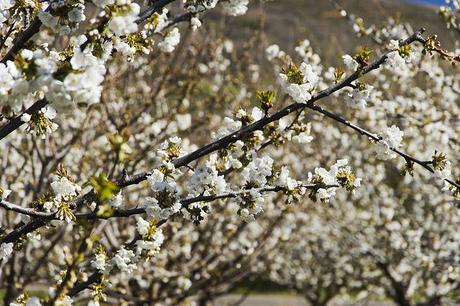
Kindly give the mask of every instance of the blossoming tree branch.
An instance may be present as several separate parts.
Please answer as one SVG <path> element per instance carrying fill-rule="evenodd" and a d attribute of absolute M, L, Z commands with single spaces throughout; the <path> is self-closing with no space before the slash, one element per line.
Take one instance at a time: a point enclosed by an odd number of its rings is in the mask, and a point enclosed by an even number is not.
<path fill-rule="evenodd" d="M 361 297 L 384 295 L 401 305 L 441 305 L 443 298 L 459 288 L 460 241 L 456 229 L 460 218 L 455 206 L 460 198 L 458 101 L 460 86 L 456 66 L 460 58 L 455 52 L 444 49 L 438 37 L 391 20 L 380 26 L 366 27 L 363 20 L 331 1 L 354 35 L 370 37 L 374 44 L 351 55 L 337 55 L 337 67 L 327 68 L 308 40 L 301 41 L 291 57 L 276 44 L 268 43 L 262 31 L 255 31 L 247 43 L 234 42 L 202 23 L 213 18 L 236 18 L 247 13 L 250 0 L 119 0 L 25 1 L 0 0 L 0 149 L 0 295 L 5 305 L 120 305 L 204 305 L 254 276 L 297 290 L 311 305 L 325 305 L 340 294 Z M 439 10 L 449 29 L 458 29 L 459 1 L 451 1 Z M 266 58 L 259 58 L 261 45 Z"/>

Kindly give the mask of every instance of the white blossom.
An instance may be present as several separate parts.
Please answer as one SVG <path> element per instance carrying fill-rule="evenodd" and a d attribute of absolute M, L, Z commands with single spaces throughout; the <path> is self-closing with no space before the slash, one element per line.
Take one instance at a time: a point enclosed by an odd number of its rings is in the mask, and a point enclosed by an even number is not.
<path fill-rule="evenodd" d="M 120 208 L 123 204 L 123 195 L 121 191 L 118 193 L 112 198 L 108 201 L 108 204 L 112 207 L 116 208 Z"/>
<path fill-rule="evenodd" d="M 57 199 L 70 198 L 68 197 L 76 196 L 77 194 L 81 189 L 81 187 L 70 181 L 65 177 L 61 177 L 57 180 L 51 183 L 51 187 Z"/>
<path fill-rule="evenodd" d="M 149 228 L 150 224 L 149 222 L 140 217 L 137 221 L 137 230 L 140 235 L 143 236 L 147 233 Z"/>
<path fill-rule="evenodd" d="M 70 2 L 60 1 L 54 1 L 50 3 L 51 10 L 39 10 L 38 17 L 43 24 L 51 30 L 57 33 L 62 34 L 69 34 L 76 31 L 79 27 L 79 24 L 86 19 L 84 1 L 75 1 Z"/>
<path fill-rule="evenodd" d="M 135 2 L 127 4 L 128 8 L 123 10 L 124 14 L 116 15 L 111 18 L 108 23 L 108 27 L 115 35 L 119 36 L 128 34 L 138 31 L 138 26 L 136 22 L 138 16 L 140 11 L 140 6 Z"/>
<path fill-rule="evenodd" d="M 386 64 L 394 70 L 397 71 L 397 70 L 405 68 L 406 64 L 406 62 L 404 58 L 398 53 L 400 52 L 392 52 L 387 55 Z"/>
<path fill-rule="evenodd" d="M 162 52 L 170 53 L 174 51 L 175 47 L 179 44 L 180 40 L 180 33 L 178 29 L 179 28 L 173 28 L 172 30 L 168 32 L 165 38 L 159 44 L 158 42 L 158 46 Z"/>
<path fill-rule="evenodd" d="M 199 18 L 195 17 L 192 17 L 190 21 L 191 25 L 193 31 L 195 31 L 200 27 L 201 27 L 202 24 Z"/>
<path fill-rule="evenodd" d="M 275 44 L 273 44 L 266 48 L 265 52 L 266 54 L 267 59 L 270 61 L 274 60 L 275 58 L 279 58 L 282 53 L 279 46 Z"/>
<path fill-rule="evenodd" d="M 354 58 L 347 54 L 342 57 L 344 63 L 348 70 L 348 71 L 353 72 L 354 72 L 358 69 L 359 65 L 359 64 Z"/>
<path fill-rule="evenodd" d="M 223 176 L 219 175 L 217 169 L 207 166 L 203 166 L 196 169 L 190 179 L 190 195 L 200 195 L 221 194 L 225 192 L 227 188 L 226 182 Z"/>
<path fill-rule="evenodd" d="M 0 259 L 5 260 L 3 261 L 7 260 L 12 253 L 13 252 L 13 248 L 14 244 L 12 243 L 2 243 L 0 246 Z"/>
<path fill-rule="evenodd" d="M 159 251 L 164 241 L 164 237 L 163 233 L 161 229 L 157 229 L 153 236 L 150 240 L 138 240 L 136 243 L 137 249 L 137 253 L 139 253 L 143 250 L 155 251 Z"/>
<path fill-rule="evenodd" d="M 26 123 L 30 121 L 32 116 L 30 114 L 24 113 L 25 114 L 21 115 L 21 121 Z"/>
<path fill-rule="evenodd" d="M 235 16 L 243 15 L 247 12 L 248 8 L 249 0 L 229 0 L 225 2 L 221 2 L 223 7 L 223 11 L 228 15 Z"/>
<path fill-rule="evenodd" d="M 132 250 L 128 250 L 123 247 L 117 251 L 115 255 L 112 259 L 112 263 L 123 272 L 130 273 L 136 269 L 137 268 L 136 264 L 131 261 L 134 259 L 135 255 Z"/>
<path fill-rule="evenodd" d="M 183 291 L 187 291 L 192 285 L 192 281 L 186 277 L 180 276 L 177 281 L 178 285 L 179 288 Z"/>
<path fill-rule="evenodd" d="M 297 135 L 294 135 L 292 138 L 293 141 L 297 143 L 302 144 L 310 143 L 313 139 L 313 137 L 307 133 L 306 132 L 302 132 Z"/>
<path fill-rule="evenodd" d="M 402 139 L 404 132 L 400 130 L 397 126 L 394 125 L 385 129 L 379 136 L 381 140 L 375 144 L 375 150 L 379 159 L 385 160 L 394 158 L 397 155 L 390 149 L 398 149 L 401 145 Z"/>
<path fill-rule="evenodd" d="M 272 175 L 272 171 L 273 161 L 269 156 L 265 156 L 261 158 L 257 157 L 246 166 L 243 170 L 241 174 L 243 182 L 247 183 L 251 183 L 259 187 L 266 185 L 267 181 L 267 177 Z"/>
<path fill-rule="evenodd" d="M 101 253 L 97 253 L 95 256 L 95 257 L 91 262 L 91 266 L 101 272 L 105 272 L 107 268 L 107 257 L 106 255 Z"/>
<path fill-rule="evenodd" d="M 312 66 L 305 63 L 302 63 L 299 69 L 303 76 L 303 80 L 301 84 L 290 83 L 287 75 L 283 73 L 279 74 L 279 78 L 285 92 L 294 99 L 297 103 L 305 103 L 311 99 L 313 91 L 319 80 L 317 75 L 314 72 Z"/>
<path fill-rule="evenodd" d="M 287 167 L 282 167 L 281 171 L 279 175 L 277 184 L 286 188 L 289 190 L 293 190 L 298 187 L 299 183 L 295 180 L 290 177 L 289 175 L 289 171 Z"/>
<path fill-rule="evenodd" d="M 366 108 L 367 104 L 368 99 L 369 100 L 373 86 L 367 85 L 365 85 L 365 88 L 355 88 L 349 93 L 345 96 L 345 101 L 347 105 L 353 108 L 362 109 Z"/>

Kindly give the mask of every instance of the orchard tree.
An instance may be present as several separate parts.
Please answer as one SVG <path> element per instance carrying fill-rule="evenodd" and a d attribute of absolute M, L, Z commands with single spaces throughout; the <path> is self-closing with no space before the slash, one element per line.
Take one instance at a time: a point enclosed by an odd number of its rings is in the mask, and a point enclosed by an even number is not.
<path fill-rule="evenodd" d="M 267 276 L 270 280 L 294 290 L 300 295 L 311 305 L 327 305 L 335 298 L 345 293 L 359 292 L 364 289 L 358 280 L 362 272 L 357 260 L 358 251 L 355 241 L 349 241 L 350 232 L 353 228 L 353 224 L 356 220 L 356 216 L 345 209 L 336 209 L 328 205 L 309 205 L 308 209 L 290 212 L 283 225 L 285 234 L 277 245 L 277 251 L 266 254 L 264 270 L 268 271 Z"/>

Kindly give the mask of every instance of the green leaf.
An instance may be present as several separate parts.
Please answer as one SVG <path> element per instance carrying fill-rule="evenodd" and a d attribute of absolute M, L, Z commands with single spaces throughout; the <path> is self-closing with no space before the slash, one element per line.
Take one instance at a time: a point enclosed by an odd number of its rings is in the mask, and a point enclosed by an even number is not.
<path fill-rule="evenodd" d="M 96 192 L 98 196 L 98 199 L 102 202 L 104 202 L 110 199 L 120 191 L 120 187 L 115 183 L 109 180 L 105 175 L 101 173 L 99 176 L 90 177 L 89 182 Z"/>

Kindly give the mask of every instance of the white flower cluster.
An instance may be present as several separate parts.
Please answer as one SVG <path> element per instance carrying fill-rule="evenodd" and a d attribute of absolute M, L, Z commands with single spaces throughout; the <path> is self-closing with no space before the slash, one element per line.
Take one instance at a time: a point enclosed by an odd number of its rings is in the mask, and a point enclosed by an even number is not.
<path fill-rule="evenodd" d="M 358 69 L 359 65 L 359 63 L 351 56 L 347 54 L 342 57 L 344 63 L 348 71 L 352 73 L 356 71 Z"/>
<path fill-rule="evenodd" d="M 145 250 L 156 252 L 160 251 L 160 248 L 164 241 L 164 237 L 163 233 L 161 229 L 155 228 L 155 232 L 147 239 L 142 239 L 137 241 L 136 244 L 137 249 L 136 250 L 137 254 L 141 254 L 142 251 Z M 142 218 L 138 218 L 137 225 L 137 229 L 139 234 L 144 237 L 148 234 L 151 226 L 150 222 L 147 221 Z"/>
<path fill-rule="evenodd" d="M 174 177 L 182 173 L 176 169 L 174 165 L 170 160 L 177 157 L 182 153 L 181 143 L 181 139 L 177 137 L 173 137 L 162 143 L 156 154 L 161 166 L 153 170 L 147 178 L 150 188 L 154 193 L 154 197 L 147 197 L 145 200 L 145 208 L 149 217 L 155 220 L 164 220 L 179 212 L 182 206 L 179 200 L 179 195 L 180 191 L 178 186 Z"/>
<path fill-rule="evenodd" d="M 251 189 L 247 191 L 249 192 L 244 193 L 244 196 L 240 196 L 236 198 L 241 208 L 239 209 L 238 214 L 242 220 L 249 223 L 255 221 L 255 217 L 259 214 L 263 212 L 263 204 L 265 201 L 261 193 L 256 189 Z"/>
<path fill-rule="evenodd" d="M 107 256 L 104 251 L 96 253 L 94 258 L 91 262 L 91 266 L 102 273 L 109 273 L 115 266 L 122 272 L 130 274 L 139 267 L 139 260 L 142 259 L 142 252 L 145 250 L 156 253 L 159 251 L 164 240 L 164 236 L 162 230 L 157 228 L 147 221 L 140 217 L 137 219 L 137 225 L 136 227 L 138 232 L 143 238 L 136 241 L 136 253 L 132 250 L 121 247 L 112 258 L 111 260 L 108 260 Z"/>
<path fill-rule="evenodd" d="M 123 247 L 119 249 L 112 259 L 112 263 L 119 269 L 123 272 L 130 273 L 137 269 L 137 265 L 132 261 L 135 259 L 135 255 L 133 251 L 132 250 L 128 250 Z"/>
<path fill-rule="evenodd" d="M 136 228 L 138 232 L 141 236 L 145 236 L 148 232 L 149 231 L 150 223 L 142 218 L 140 216 L 137 220 L 137 223 Z"/>
<path fill-rule="evenodd" d="M 113 47 L 116 51 L 121 53 L 124 56 L 130 61 L 132 57 L 136 52 L 136 48 L 135 47 L 130 45 L 126 42 L 119 38 L 115 38 L 114 41 Z M 148 54 L 150 52 L 149 51 L 146 47 L 144 51 L 144 54 Z"/>
<path fill-rule="evenodd" d="M 71 60 L 70 61 L 73 71 L 66 75 L 62 81 L 49 77 L 48 91 L 45 95 L 48 100 L 53 103 L 53 106 L 59 111 L 68 111 L 74 108 L 75 105 L 83 105 L 88 106 L 95 103 L 98 103 L 101 95 L 102 88 L 101 83 L 103 82 L 106 69 L 104 63 L 101 59 L 97 58 L 88 51 L 82 51 L 77 47 Z"/>
<path fill-rule="evenodd" d="M 263 117 L 263 113 L 261 109 L 257 107 L 253 107 L 251 112 L 249 113 L 243 109 L 239 109 L 237 113 L 236 114 L 236 118 L 242 121 L 246 120 L 250 122 L 246 122 L 249 123 L 251 123 L 259 120 Z"/>
<path fill-rule="evenodd" d="M 120 36 L 132 33 L 138 31 L 138 26 L 136 21 L 140 12 L 140 7 L 137 3 L 125 0 L 116 0 L 116 5 L 121 7 L 119 9 L 115 8 L 115 10 L 112 14 L 111 18 L 108 23 L 108 27 L 116 36 Z"/>
<path fill-rule="evenodd" d="M 145 206 L 148 216 L 156 220 L 166 220 L 171 216 L 179 212 L 182 206 L 179 199 L 176 182 L 171 179 L 163 177 L 165 176 L 158 170 L 154 170 L 152 174 L 148 177 L 148 181 L 150 185 L 152 191 L 156 193 L 162 193 L 168 197 L 169 206 L 163 206 L 166 204 L 164 202 L 160 203 L 156 198 L 152 197 L 147 197 L 145 200 Z"/>
<path fill-rule="evenodd" d="M 122 191 L 120 191 L 113 197 L 108 201 L 108 205 L 109 205 L 114 208 L 120 208 L 122 206 L 123 202 L 123 195 Z"/>
<path fill-rule="evenodd" d="M 250 157 L 252 160 L 241 172 L 240 177 L 241 187 L 244 192 L 236 198 L 240 207 L 238 214 L 244 221 L 249 222 L 255 220 L 255 216 L 262 212 L 263 210 L 262 206 L 264 202 L 264 199 L 260 191 L 263 188 L 268 187 L 268 180 L 272 175 L 273 160 L 268 155 L 261 158 L 257 157 L 254 152 Z M 288 183 L 287 180 L 282 183 Z"/>
<path fill-rule="evenodd" d="M 15 5 L 15 0 L 4 0 L 0 1 L 0 23 L 4 23 L 8 19 L 10 15 L 9 10 L 11 8 Z"/>
<path fill-rule="evenodd" d="M 347 105 L 353 108 L 359 109 L 363 109 L 366 108 L 367 104 L 372 92 L 373 86 L 360 83 L 360 86 L 356 86 L 353 90 L 345 95 L 345 101 Z"/>
<path fill-rule="evenodd" d="M 180 33 L 178 28 L 174 28 L 170 31 L 169 31 L 162 41 L 158 44 L 158 46 L 162 52 L 169 53 L 173 52 L 176 46 L 179 44 L 180 40 Z"/>
<path fill-rule="evenodd" d="M 288 75 L 284 73 L 279 73 L 279 78 L 280 82 L 283 87 L 284 91 L 290 96 L 298 103 L 305 103 L 311 99 L 314 90 L 319 80 L 311 65 L 304 63 L 302 63 L 299 68 L 301 80 L 294 83 L 293 84 Z"/>
<path fill-rule="evenodd" d="M 307 179 L 312 183 L 320 183 L 326 186 L 323 188 L 319 188 L 316 192 L 316 196 L 322 201 L 328 202 L 336 193 L 337 188 L 341 186 L 341 184 L 338 179 L 339 172 L 346 173 L 351 173 L 351 169 L 348 165 L 348 159 L 340 159 L 331 167 L 329 171 L 324 168 L 319 167 L 314 169 L 314 175 L 311 173 L 308 174 L 309 178 Z M 353 181 L 348 182 L 352 188 L 359 187 L 361 183 L 361 178 L 354 178 Z"/>
<path fill-rule="evenodd" d="M 287 200 L 286 203 L 291 203 L 295 201 L 296 203 L 299 199 L 299 196 L 303 196 L 305 194 L 306 190 L 301 181 L 298 181 L 290 177 L 290 173 L 289 169 L 285 166 L 283 166 L 280 171 L 276 180 L 275 185 L 284 188 L 284 192 L 287 196 Z"/>
<path fill-rule="evenodd" d="M 213 167 L 209 165 L 204 165 L 206 166 L 201 166 L 195 169 L 192 176 L 189 178 L 190 194 L 192 196 L 197 196 L 202 195 L 206 196 L 211 195 L 216 195 L 224 193 L 227 189 L 227 185 L 225 180 L 223 176 L 219 174 L 217 170 Z"/>
<path fill-rule="evenodd" d="M 91 261 L 91 266 L 101 272 L 106 272 L 108 267 L 107 258 L 108 257 L 104 254 L 106 253 L 98 253 L 94 256 L 96 257 Z"/>
<path fill-rule="evenodd" d="M 6 105 L 10 107 L 15 112 L 20 112 L 23 101 L 27 99 L 29 89 L 31 86 L 24 76 L 21 71 L 16 65 L 13 61 L 7 61 L 6 64 L 0 63 L 0 105 Z M 26 59 L 31 59 L 33 56 L 33 52 L 26 49 L 21 51 L 21 56 Z"/>
<path fill-rule="evenodd" d="M 239 130 L 242 126 L 242 125 L 241 121 L 237 121 L 232 119 L 233 118 L 226 117 L 223 119 L 222 126 L 216 132 L 212 132 L 211 135 L 212 139 L 217 140 Z"/>
<path fill-rule="evenodd" d="M 269 61 L 286 56 L 285 52 L 281 50 L 279 46 L 277 44 L 273 44 L 266 48 L 265 53 L 266 57 Z"/>
<path fill-rule="evenodd" d="M 400 70 L 405 71 L 407 68 L 407 63 L 411 62 L 411 57 L 409 56 L 405 57 L 407 58 L 402 57 L 399 51 L 400 46 L 399 41 L 395 40 L 391 40 L 390 42 L 389 49 L 392 50 L 387 56 L 386 62 L 385 62 L 387 66 L 397 73 L 401 73 Z"/>
<path fill-rule="evenodd" d="M 56 1 L 51 1 L 50 8 L 44 11 L 42 9 L 39 13 L 38 16 L 41 22 L 47 27 L 56 32 L 60 34 L 69 34 L 77 30 L 80 23 L 86 19 L 84 12 L 85 8 L 84 1 L 70 1 L 58 0 Z"/>
<path fill-rule="evenodd" d="M 55 196 L 53 199 L 44 202 L 43 208 L 48 212 L 56 213 L 56 217 L 67 222 L 71 222 L 74 221 L 74 217 L 67 203 L 81 191 L 81 187 L 76 184 L 72 182 L 66 177 L 61 177 L 51 183 L 51 187 Z"/>
<path fill-rule="evenodd" d="M 227 157 L 226 165 L 225 163 L 226 168 L 230 167 L 234 169 L 240 169 L 244 166 L 243 165 L 240 160 L 242 157 L 246 155 L 246 153 L 243 149 L 245 145 L 243 141 L 236 141 L 230 153 Z"/>
<path fill-rule="evenodd" d="M 136 251 L 139 255 L 144 250 L 150 251 L 151 252 L 158 253 L 162 244 L 163 244 L 165 238 L 161 229 L 158 229 L 150 240 L 138 240 L 136 243 Z"/>
<path fill-rule="evenodd" d="M 74 183 L 69 180 L 69 179 L 65 177 L 61 177 L 57 180 L 51 183 L 51 187 L 54 193 L 57 200 L 68 200 L 72 197 L 77 195 L 81 190 L 81 187 Z"/>
<path fill-rule="evenodd" d="M 288 168 L 285 166 L 283 166 L 278 177 L 277 184 L 277 186 L 280 186 L 285 188 L 289 190 L 293 190 L 301 186 L 301 183 L 294 179 L 289 176 L 290 173 Z"/>
<path fill-rule="evenodd" d="M 380 141 L 375 144 L 375 151 L 377 154 L 377 158 L 383 160 L 387 160 L 392 159 L 396 157 L 396 153 L 395 153 L 390 149 L 398 149 L 401 145 L 402 140 L 403 138 L 404 132 L 400 130 L 397 126 L 393 125 L 393 126 L 387 128 L 379 135 Z"/>
<path fill-rule="evenodd" d="M 273 159 L 268 156 L 265 156 L 261 158 L 253 156 L 253 160 L 242 170 L 241 175 L 241 182 L 245 185 L 250 185 L 256 187 L 264 187 L 267 183 L 267 178 L 272 175 Z"/>
<path fill-rule="evenodd" d="M 288 141 L 292 141 L 298 144 L 304 144 L 309 143 L 313 140 L 313 136 L 311 136 L 311 123 L 305 124 L 301 123 L 295 125 L 295 128 L 290 127 L 291 122 L 285 118 L 282 118 L 279 123 L 279 129 L 281 133 L 282 138 Z"/>
<path fill-rule="evenodd" d="M 193 31 L 195 31 L 200 27 L 202 26 L 202 23 L 198 17 L 192 17 L 190 20 L 191 27 Z"/>
<path fill-rule="evenodd" d="M 247 12 L 248 8 L 249 0 L 228 0 L 226 1 L 222 1 L 221 4 L 222 4 L 224 13 L 228 15 L 235 16 L 243 15 Z"/>
<path fill-rule="evenodd" d="M 101 85 L 106 71 L 104 62 L 108 57 L 98 58 L 91 54 L 90 50 L 81 51 L 79 46 L 86 41 L 85 35 L 71 38 L 74 45 L 73 55 L 70 61 L 70 67 L 64 67 L 66 59 L 57 52 L 38 48 L 33 51 L 25 49 L 21 51 L 19 59 L 15 61 L 9 61 L 5 64 L 0 64 L 0 104 L 10 106 L 13 112 L 19 112 L 27 101 L 33 101 L 43 93 L 48 101 L 53 106 L 40 111 L 44 118 L 50 121 L 56 117 L 55 109 L 59 112 L 68 112 L 78 106 L 86 106 L 99 102 L 102 89 Z M 45 130 L 53 131 L 57 126 L 50 123 L 46 128 L 41 126 Z M 21 120 L 28 122 L 31 118 L 26 114 Z M 105 46 L 110 54 L 110 45 L 104 45 Z M 31 71 L 29 67 L 35 67 Z"/>
<path fill-rule="evenodd" d="M 447 179 L 452 177 L 452 163 L 448 160 L 446 160 L 445 165 L 441 168 L 435 168 L 434 171 L 435 175 L 439 178 L 443 179 Z M 445 181 L 444 182 L 444 186 L 443 190 L 450 190 L 451 186 L 450 184 Z"/>
<path fill-rule="evenodd" d="M 293 136 L 292 139 L 295 143 L 302 144 L 310 143 L 313 139 L 313 135 L 312 137 L 308 132 L 302 132 L 298 134 Z"/>
<path fill-rule="evenodd" d="M 169 10 L 167 8 L 163 8 L 161 14 L 157 13 L 154 13 L 153 17 L 155 21 L 156 22 L 150 22 L 145 25 L 145 29 L 154 33 L 160 33 L 168 24 L 168 14 Z"/>
<path fill-rule="evenodd" d="M 59 126 L 51 120 L 55 119 L 57 114 L 55 109 L 48 105 L 37 112 L 38 122 L 31 121 L 32 115 L 25 113 L 20 118 L 22 122 L 29 123 L 29 131 L 35 130 L 37 134 L 42 134 L 42 138 L 44 139 L 46 138 L 46 134 L 50 134 L 57 130 Z"/>
<path fill-rule="evenodd" d="M 6 261 L 9 258 L 13 251 L 13 248 L 14 244 L 12 243 L 3 243 L 1 244 L 0 245 L 0 260 Z"/>
<path fill-rule="evenodd" d="M 314 52 L 310 42 L 308 39 L 304 39 L 295 48 L 296 54 L 297 52 L 304 62 L 308 62 L 309 63 L 314 67 L 319 67 L 321 63 L 321 59 L 319 55 L 315 53 Z"/>

